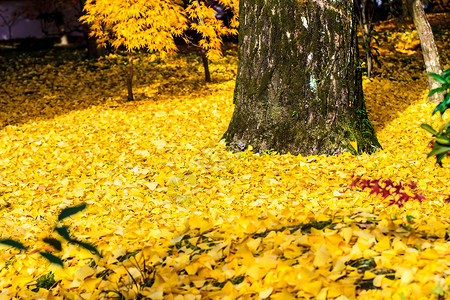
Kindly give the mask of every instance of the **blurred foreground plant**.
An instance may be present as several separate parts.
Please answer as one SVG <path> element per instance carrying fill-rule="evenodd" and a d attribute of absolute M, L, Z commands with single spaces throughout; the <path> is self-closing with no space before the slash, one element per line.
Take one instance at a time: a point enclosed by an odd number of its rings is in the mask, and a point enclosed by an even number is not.
<path fill-rule="evenodd" d="M 60 223 L 63 220 L 85 209 L 87 204 L 83 203 L 82 204 L 70 207 L 65 208 L 59 213 L 58 217 L 58 221 L 53 230 L 68 243 L 74 244 L 86 249 L 100 257 L 102 257 L 101 253 L 97 249 L 96 247 L 91 244 L 77 240 L 71 236 L 69 231 L 69 227 Z M 30 254 L 37 252 L 51 263 L 64 267 L 63 260 L 59 257 L 47 251 L 41 251 L 31 251 Z M 22 243 L 18 241 L 8 238 L 0 240 L 0 244 L 6 245 L 17 249 L 21 251 L 27 251 L 29 248 Z M 58 252 L 62 251 L 62 244 L 60 240 L 50 237 L 45 237 L 42 241 L 50 246 Z"/>

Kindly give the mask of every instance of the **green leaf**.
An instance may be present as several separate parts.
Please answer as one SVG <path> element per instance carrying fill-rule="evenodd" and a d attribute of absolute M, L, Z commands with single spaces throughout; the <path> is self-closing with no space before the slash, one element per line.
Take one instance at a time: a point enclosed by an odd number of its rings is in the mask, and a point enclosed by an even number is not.
<path fill-rule="evenodd" d="M 436 142 L 442 145 L 450 145 L 450 138 L 449 138 L 445 136 L 439 136 L 435 138 Z"/>
<path fill-rule="evenodd" d="M 442 166 L 442 162 L 441 162 L 444 157 L 447 157 L 446 153 L 441 153 L 443 154 L 436 155 L 436 162 L 441 168 Z"/>
<path fill-rule="evenodd" d="M 59 226 L 55 227 L 55 231 L 62 237 L 66 240 L 70 242 L 72 239 L 70 236 L 70 234 L 67 226 Z"/>
<path fill-rule="evenodd" d="M 445 153 L 450 152 L 450 147 L 446 146 L 439 145 L 438 143 L 435 143 L 433 147 L 433 149 L 430 153 L 429 152 L 427 157 L 436 156 L 442 154 L 447 154 Z"/>
<path fill-rule="evenodd" d="M 447 129 L 450 125 L 450 121 L 449 121 L 445 123 L 439 127 L 438 131 L 441 132 Z"/>
<path fill-rule="evenodd" d="M 447 82 L 444 77 L 438 74 L 434 73 L 428 73 L 430 74 L 426 74 L 442 84 L 446 84 Z"/>
<path fill-rule="evenodd" d="M 450 68 L 448 69 L 442 73 L 442 75 L 444 78 L 448 78 L 446 77 L 450 76 Z"/>
<path fill-rule="evenodd" d="M 8 238 L 9 239 L 2 239 L 0 240 L 0 244 L 3 244 L 17 249 L 26 251 L 27 249 L 27 247 L 25 245 L 18 241 L 13 240 Z"/>
<path fill-rule="evenodd" d="M 58 217 L 58 221 L 60 221 L 77 213 L 85 209 L 86 207 L 86 203 L 82 203 L 82 204 L 70 207 L 64 208 L 60 213 Z"/>
<path fill-rule="evenodd" d="M 421 124 L 421 128 L 427 131 L 433 135 L 436 135 L 437 133 L 430 125 L 426 124 Z"/>
<path fill-rule="evenodd" d="M 48 252 L 40 252 L 38 253 L 52 263 L 61 266 L 63 269 L 64 265 L 64 262 L 58 257 Z"/>
<path fill-rule="evenodd" d="M 443 86 L 442 87 L 436 88 L 432 90 L 429 92 L 428 97 L 431 97 L 433 94 L 441 92 L 446 92 L 447 90 L 447 88 Z"/>
<path fill-rule="evenodd" d="M 59 251 L 62 251 L 62 245 L 60 241 L 56 239 L 47 237 L 43 239 L 44 242 L 50 245 L 55 249 Z"/>
<path fill-rule="evenodd" d="M 49 290 L 56 284 L 56 282 L 54 278 L 54 274 L 51 272 L 49 273 L 48 273 L 39 277 L 36 281 L 36 288 L 34 289 L 31 290 L 37 293 L 41 287 L 42 288 Z"/>
<path fill-rule="evenodd" d="M 450 101 L 450 93 L 447 93 L 444 97 L 444 101 L 445 103 L 449 103 Z"/>
<path fill-rule="evenodd" d="M 445 102 L 441 102 L 434 110 L 432 114 L 433 115 L 438 111 L 440 112 L 441 118 L 443 114 L 446 111 L 447 107 L 444 103 Z"/>

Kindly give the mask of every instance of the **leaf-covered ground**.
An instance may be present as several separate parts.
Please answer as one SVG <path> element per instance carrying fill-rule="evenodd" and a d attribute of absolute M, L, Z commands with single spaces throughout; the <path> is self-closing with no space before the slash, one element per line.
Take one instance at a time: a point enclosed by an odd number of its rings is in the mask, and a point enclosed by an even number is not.
<path fill-rule="evenodd" d="M 430 116 L 435 105 L 426 103 L 427 85 L 416 33 L 407 26 L 386 22 L 377 26 L 381 66 L 375 79 L 363 81 L 370 116 L 384 150 L 371 155 L 328 157 L 299 157 L 273 154 L 231 153 L 219 142 L 232 114 L 232 96 L 237 63 L 235 51 L 229 49 L 223 60 L 212 65 L 213 84 L 203 84 L 200 59 L 193 54 L 184 54 L 164 63 L 145 55 L 136 58 L 136 102 L 127 103 L 124 85 L 126 58 L 117 53 L 97 62 L 83 61 L 81 51 L 58 49 L 46 52 L 18 53 L 3 51 L 0 61 L 0 200 L 1 238 L 18 239 L 33 249 L 25 254 L 3 246 L 0 255 L 0 299 L 60 299 L 137 298 L 139 294 L 150 299 L 252 299 L 337 298 L 424 299 L 450 296 L 450 276 L 449 205 L 443 202 L 450 193 L 448 160 L 441 169 L 427 158 L 429 135 L 419 127 L 421 123 L 440 124 L 439 118 Z M 51 250 L 41 239 L 50 235 L 60 210 L 83 202 L 88 204 L 87 209 L 65 221 L 74 236 L 95 245 L 104 255 L 100 258 L 76 246 L 66 244 L 59 255 L 65 260 L 65 269 L 51 265 L 35 252 L 42 249 Z M 387 178 L 406 184 L 413 180 L 428 199 L 422 203 L 410 202 L 402 208 L 386 205 L 390 202 L 349 186 L 352 173 L 368 179 Z M 432 19 L 444 65 L 448 68 L 450 35 L 445 21 L 448 15 L 434 15 Z"/>

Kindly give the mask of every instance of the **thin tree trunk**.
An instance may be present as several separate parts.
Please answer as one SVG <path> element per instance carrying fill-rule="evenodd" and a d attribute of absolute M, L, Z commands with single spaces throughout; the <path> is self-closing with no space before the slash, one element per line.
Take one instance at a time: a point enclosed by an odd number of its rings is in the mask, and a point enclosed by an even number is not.
<path fill-rule="evenodd" d="M 12 27 L 10 26 L 8 26 L 8 32 L 10 45 L 13 47 L 14 43 L 13 44 L 12 33 Z"/>
<path fill-rule="evenodd" d="M 372 74 L 373 62 L 372 56 L 370 52 L 366 50 L 366 55 L 367 71 L 367 78 L 370 79 L 372 78 Z"/>
<path fill-rule="evenodd" d="M 211 82 L 211 77 L 209 68 L 209 64 L 208 59 L 206 55 L 206 52 L 203 48 L 201 51 L 201 56 L 204 69 L 205 77 L 205 81 L 207 82 Z"/>
<path fill-rule="evenodd" d="M 3 22 L 8 29 L 8 38 L 11 44 L 11 46 L 13 45 L 12 38 L 12 27 L 14 26 L 15 20 L 9 21 L 1 14 L 0 13 L 0 17 L 3 21 Z"/>
<path fill-rule="evenodd" d="M 374 11 L 373 3 L 370 2 L 371 0 L 355 0 L 355 6 L 356 14 L 359 25 L 361 32 L 364 50 L 366 54 L 367 76 L 370 79 L 372 75 L 373 64 L 372 43 L 371 45 L 372 39 L 372 22 Z"/>
<path fill-rule="evenodd" d="M 337 155 L 346 151 L 371 153 L 381 148 L 367 115 L 362 92 L 362 80 L 358 65 L 357 44 L 352 0 L 333 2 L 319 0 L 309 1 L 287 0 L 256 0 L 252 1 L 240 1 L 239 52 L 239 63 L 234 98 L 235 109 L 229 127 L 224 136 L 229 149 L 241 152 L 251 145 L 255 152 L 261 153 L 273 149 L 281 153 L 308 155 Z M 356 151 L 351 144 L 356 141 L 358 145 Z"/>
<path fill-rule="evenodd" d="M 428 73 L 435 73 L 442 74 L 442 68 L 439 55 L 431 27 L 424 11 L 421 0 L 405 0 L 409 12 L 412 17 L 413 21 L 418 33 L 422 50 L 426 71 Z M 443 100 L 443 93 L 437 93 L 430 97 L 428 101 L 437 103 Z M 440 87 L 440 84 L 428 76 L 428 82 L 429 90 Z"/>
<path fill-rule="evenodd" d="M 363 36 L 363 40 L 366 54 L 367 70 L 367 78 L 371 79 L 372 65 L 372 59 L 371 38 L 371 26 L 370 21 L 367 20 L 366 12 L 367 8 L 367 0 L 363 0 L 364 4 L 363 11 L 362 26 L 361 28 Z"/>
<path fill-rule="evenodd" d="M 201 56 L 204 69 L 205 77 L 205 81 L 207 82 L 211 82 L 211 78 L 210 73 L 208 59 L 206 55 L 206 51 L 202 46 L 201 49 Z M 199 21 L 203 26 L 204 24 L 204 20 L 201 18 L 200 17 Z M 199 7 L 200 5 L 199 0 L 196 1 L 196 6 Z"/>
<path fill-rule="evenodd" d="M 132 84 L 134 71 L 133 68 L 133 57 L 131 52 L 128 52 L 128 67 L 127 86 L 128 95 L 127 97 L 127 101 L 132 101 L 134 100 Z"/>

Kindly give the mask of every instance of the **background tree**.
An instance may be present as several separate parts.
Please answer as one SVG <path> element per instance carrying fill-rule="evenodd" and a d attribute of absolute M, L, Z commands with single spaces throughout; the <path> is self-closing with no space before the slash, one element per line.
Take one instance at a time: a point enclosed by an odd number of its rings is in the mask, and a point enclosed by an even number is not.
<path fill-rule="evenodd" d="M 0 9 L 0 26 L 6 26 L 8 30 L 8 38 L 12 43 L 12 27 L 23 17 L 22 12 L 20 9 L 16 9 L 12 11 L 10 11 L 7 9 Z"/>
<path fill-rule="evenodd" d="M 215 59 L 221 57 L 221 44 L 224 36 L 237 34 L 238 20 L 237 21 L 238 13 L 238 1 L 234 2 L 226 2 L 222 3 L 214 1 L 205 1 L 195 0 L 190 2 L 187 8 L 189 19 L 189 29 L 197 33 L 201 38 L 198 44 L 192 41 L 192 38 L 185 34 L 184 37 L 188 44 L 196 46 L 200 48 L 200 52 L 205 73 L 205 82 L 211 82 L 208 59 Z M 232 18 L 231 19 L 230 24 L 224 24 L 218 15 L 220 13 L 216 10 L 222 10 L 226 7 L 231 9 Z"/>
<path fill-rule="evenodd" d="M 26 0 L 21 3 L 21 9 L 23 14 L 26 18 L 39 20 L 41 26 L 41 30 L 46 37 L 60 37 L 60 44 L 65 45 L 69 44 L 68 35 L 74 33 L 82 33 L 87 47 L 87 57 L 90 59 L 97 58 L 106 54 L 107 53 L 106 48 L 99 47 L 94 37 L 90 37 L 90 28 L 88 24 L 81 24 L 78 19 L 84 15 L 84 8 L 85 0 Z M 58 32 L 54 32 L 54 28 L 58 28 Z"/>
<path fill-rule="evenodd" d="M 426 71 L 428 74 L 433 73 L 442 74 L 442 67 L 440 61 L 439 53 L 436 46 L 432 30 L 424 10 L 422 0 L 403 0 L 413 21 L 418 33 L 422 50 Z M 439 82 L 435 81 L 431 76 L 428 79 L 429 90 L 431 91 L 440 87 Z M 435 93 L 429 98 L 431 102 L 441 102 L 443 99 L 443 93 Z"/>
<path fill-rule="evenodd" d="M 238 1 L 235 3 L 231 2 L 223 4 L 227 7 L 231 8 L 233 17 L 228 27 L 217 16 L 218 13 L 215 8 L 215 4 L 221 4 L 214 1 L 202 1 L 196 0 L 192 1 L 187 10 L 189 13 L 189 28 L 194 31 L 202 37 L 199 42 L 200 52 L 205 73 L 205 81 L 210 83 L 211 79 L 209 68 L 208 59 L 215 59 L 221 57 L 221 48 L 222 38 L 227 35 L 233 35 L 237 34 L 237 30 L 238 24 L 237 19 L 238 15 L 237 6 Z M 188 36 L 186 41 L 190 42 Z"/>
<path fill-rule="evenodd" d="M 132 1 L 86 0 L 85 7 L 86 14 L 80 19 L 90 25 L 92 31 L 91 34 L 96 37 L 101 44 L 105 46 L 108 41 L 114 48 L 126 47 L 129 57 L 129 72 L 127 78 L 128 101 L 134 100 L 132 89 L 133 67 L 132 51 L 146 47 L 150 51 L 159 51 L 162 57 L 176 50 L 176 46 L 172 37 L 180 35 L 186 27 L 186 19 L 182 13 L 184 8 L 175 1 L 170 1 L 160 0 L 150 1 L 140 0 Z"/>
<path fill-rule="evenodd" d="M 373 21 L 375 14 L 377 5 L 374 0 L 354 0 L 355 6 L 355 10 L 356 18 L 358 22 L 361 33 L 363 48 L 365 52 L 366 56 L 367 78 L 371 79 L 373 64 L 374 56 L 373 52 L 377 50 L 372 46 L 373 38 L 372 34 L 373 26 Z"/>
<path fill-rule="evenodd" d="M 69 45 L 68 34 L 75 32 L 82 32 L 81 24 L 76 20 L 82 13 L 82 7 L 80 8 L 78 1 L 68 0 L 28 0 L 23 2 L 22 7 L 24 14 L 27 18 L 39 20 L 41 25 L 41 29 L 46 37 L 60 37 L 60 45 Z M 53 28 L 56 28 L 58 32 L 54 32 Z"/>
<path fill-rule="evenodd" d="M 183 2 L 175 0 L 135 0 L 131 1 L 121 0 L 87 0 L 85 4 L 86 15 L 80 19 L 91 26 L 91 34 L 96 37 L 101 44 L 109 43 L 115 48 L 126 47 L 129 54 L 129 73 L 127 77 L 128 97 L 129 101 L 133 100 L 132 88 L 133 68 L 132 51 L 144 48 L 151 52 L 159 52 L 161 58 L 177 50 L 173 37 L 180 36 L 189 26 L 189 19 L 203 21 L 191 26 L 201 34 L 200 46 L 206 51 L 206 57 L 211 58 L 221 57 L 221 38 L 228 30 L 222 22 L 215 18 L 213 9 L 196 0 L 192 0 L 187 10 L 183 9 Z M 222 0 L 221 5 L 233 5 L 232 0 Z"/>
<path fill-rule="evenodd" d="M 239 53 L 239 63 L 234 97 L 235 109 L 228 129 L 224 135 L 225 140 L 230 149 L 241 151 L 251 145 L 256 152 L 270 151 L 272 148 L 281 153 L 308 155 L 324 154 L 337 155 L 345 151 L 371 153 L 380 148 L 373 129 L 367 117 L 362 91 L 361 75 L 357 68 L 357 48 L 352 0 L 338 1 L 257 0 L 240 2 Z"/>
<path fill-rule="evenodd" d="M 87 52 L 87 59 L 96 59 L 106 55 L 108 53 L 108 49 L 99 45 L 95 36 L 91 35 L 91 29 L 88 23 L 83 23 L 82 28 L 83 36 L 86 44 Z M 80 18 L 84 15 L 84 8 L 86 0 L 77 0 L 75 4 L 77 5 L 77 9 L 79 13 L 77 13 L 77 17 Z"/>

